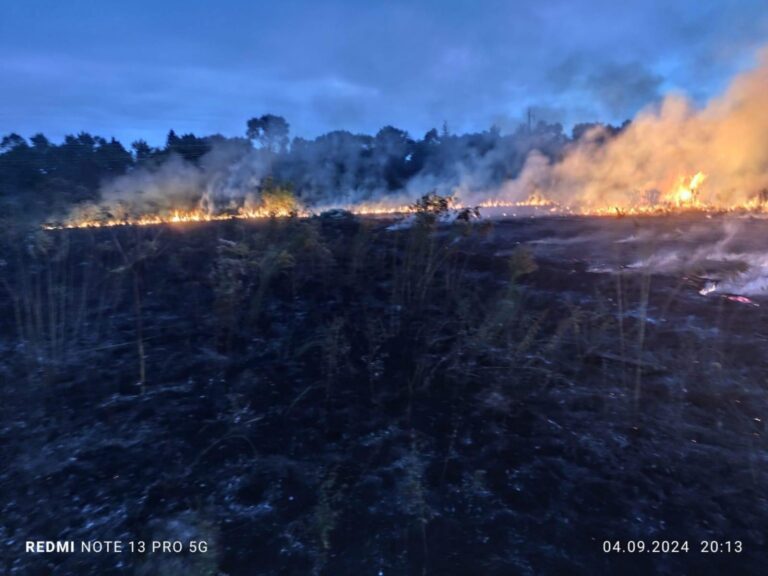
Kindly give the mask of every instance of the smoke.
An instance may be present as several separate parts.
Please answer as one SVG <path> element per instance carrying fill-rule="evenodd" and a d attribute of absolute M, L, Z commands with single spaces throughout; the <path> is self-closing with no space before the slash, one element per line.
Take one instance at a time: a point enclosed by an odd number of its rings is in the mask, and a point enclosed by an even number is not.
<path fill-rule="evenodd" d="M 108 206 L 123 205 L 133 213 L 166 212 L 174 210 L 200 210 L 210 212 L 246 204 L 256 195 L 263 179 L 270 173 L 273 157 L 268 151 L 254 150 L 248 140 L 214 137 L 209 140 L 210 150 L 200 158 L 198 163 L 191 162 L 174 153 L 161 161 L 138 167 L 127 174 L 105 183 L 101 189 L 102 203 Z"/>
<path fill-rule="evenodd" d="M 255 148 L 249 139 L 215 136 L 203 140 L 210 149 L 202 157 L 186 160 L 172 153 L 137 166 L 130 173 L 105 184 L 101 190 L 104 203 L 129 203 L 137 212 L 181 208 L 200 208 L 211 212 L 258 200 L 266 178 L 291 188 L 303 205 L 310 208 L 347 207 L 371 203 L 392 207 L 411 202 L 429 192 L 457 195 L 465 204 L 477 204 L 487 200 L 519 202 L 535 196 L 577 210 L 631 209 L 655 205 L 672 191 L 682 180 L 702 171 L 707 177 L 696 200 L 713 207 L 732 207 L 768 197 L 768 113 L 764 95 L 768 93 L 768 49 L 755 68 L 736 77 L 724 93 L 699 109 L 682 94 L 670 95 L 642 112 L 623 129 L 597 125 L 575 127 L 573 139 L 566 136 L 560 124 L 522 125 L 514 133 L 502 134 L 498 128 L 475 134 L 456 135 L 432 130 L 421 139 L 412 139 L 406 132 L 387 126 L 373 137 L 338 130 L 311 140 L 295 138 L 289 149 Z M 611 70 L 604 70 L 596 77 L 609 93 L 616 93 L 616 84 L 604 76 Z M 624 72 L 620 79 L 639 76 L 637 71 Z"/>
<path fill-rule="evenodd" d="M 752 218 L 746 219 L 730 218 L 725 220 L 689 225 L 671 232 L 653 228 L 646 229 L 642 235 L 629 241 L 656 247 L 654 251 L 627 266 L 628 269 L 652 270 L 657 273 L 676 275 L 689 274 L 707 278 L 709 286 L 702 294 L 715 292 L 755 296 L 764 295 L 768 289 L 768 256 L 765 252 L 762 240 L 766 231 L 766 220 Z"/>
<path fill-rule="evenodd" d="M 411 203 L 428 192 L 458 196 L 465 202 L 479 202 L 498 193 L 503 184 L 519 173 L 532 150 L 552 158 L 559 154 L 568 140 L 559 124 L 549 125 L 543 122 L 529 130 L 519 130 L 516 134 L 503 135 L 497 130 L 465 135 L 439 135 L 435 130 L 417 141 L 403 131 L 388 126 L 374 136 L 335 131 L 311 140 L 295 138 L 289 150 L 277 151 L 266 148 L 254 148 L 249 140 L 215 137 L 204 140 L 210 149 L 196 161 L 185 160 L 175 153 L 141 164 L 125 175 L 105 183 L 101 189 L 102 202 L 109 206 L 116 204 L 129 205 L 133 213 L 201 209 L 213 212 L 257 201 L 267 179 L 275 184 L 291 188 L 304 206 L 313 209 L 375 205 L 394 208 Z"/>
<path fill-rule="evenodd" d="M 558 203 L 587 210 L 614 207 L 630 209 L 649 204 L 674 188 L 681 177 L 689 177 L 700 171 L 708 175 L 706 185 L 702 187 L 699 198 L 702 203 L 720 207 L 742 205 L 752 200 L 768 186 L 768 108 L 765 104 L 768 91 L 768 49 L 760 54 L 758 67 L 735 78 L 725 93 L 698 110 L 684 95 L 669 95 L 660 104 L 640 113 L 629 126 L 617 136 L 606 139 L 605 128 L 595 128 L 568 148 L 562 160 L 554 162 L 535 153 L 530 155 L 520 176 L 503 187 L 503 196 L 515 199 L 537 192 Z"/>
<path fill-rule="evenodd" d="M 161 209 L 170 208 L 189 208 L 191 204 L 200 200 L 202 190 L 206 189 L 206 179 L 202 170 L 178 156 L 174 155 L 157 167 L 143 167 L 111 181 L 102 188 L 102 198 L 107 204 L 124 203 L 147 206 L 156 206 Z"/>

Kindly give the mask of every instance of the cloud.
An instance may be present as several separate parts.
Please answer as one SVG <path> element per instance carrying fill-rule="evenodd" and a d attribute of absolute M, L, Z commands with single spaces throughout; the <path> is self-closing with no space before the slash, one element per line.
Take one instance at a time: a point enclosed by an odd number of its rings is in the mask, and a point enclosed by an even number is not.
<path fill-rule="evenodd" d="M 762 0 L 700 2 L 688 0 L 672 3 L 662 1 L 554 0 L 545 3 L 451 0 L 364 2 L 290 0 L 274 3 L 223 0 L 216 5 L 170 0 L 159 4 L 146 0 L 105 4 L 95 11 L 87 1 L 30 0 L 22 3 L 5 2 L 0 5 L 0 106 L 0 131 L 63 133 L 90 130 L 127 138 L 143 136 L 156 142 L 169 130 L 240 134 L 246 118 L 268 112 L 285 115 L 300 135 L 314 135 L 342 126 L 355 131 L 371 131 L 390 123 L 420 134 L 446 120 L 457 129 L 484 129 L 499 115 L 517 115 L 531 105 L 567 110 L 562 116 L 572 122 L 599 119 L 616 121 L 653 101 L 668 87 L 685 88 L 699 99 L 711 96 L 735 70 L 744 67 L 743 59 L 768 33 L 768 17 Z M 564 54 L 574 55 L 572 74 L 563 68 Z M 13 63 L 22 60 L 40 62 L 19 72 Z"/>

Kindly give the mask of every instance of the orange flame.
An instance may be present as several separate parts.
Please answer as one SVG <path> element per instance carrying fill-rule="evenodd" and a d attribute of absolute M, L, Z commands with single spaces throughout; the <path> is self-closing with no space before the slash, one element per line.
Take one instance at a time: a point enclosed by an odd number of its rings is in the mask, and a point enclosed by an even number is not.
<path fill-rule="evenodd" d="M 695 207 L 698 203 L 698 192 L 701 185 L 707 177 L 704 173 L 699 171 L 689 180 L 684 177 L 680 178 L 676 187 L 667 197 L 667 200 L 678 207 Z"/>
<path fill-rule="evenodd" d="M 477 205 L 481 208 L 507 208 L 526 207 L 549 213 L 593 216 L 654 215 L 668 214 L 687 211 L 712 212 L 768 212 L 768 192 L 764 191 L 747 202 L 734 206 L 711 205 L 701 201 L 699 193 L 707 175 L 700 171 L 690 177 L 682 176 L 671 189 L 657 200 L 630 207 L 608 206 L 573 207 L 556 203 L 546 198 L 538 190 L 524 200 L 516 201 L 500 198 L 488 198 Z M 151 214 L 132 215 L 119 207 L 111 212 L 102 207 L 92 207 L 74 215 L 62 224 L 47 224 L 42 227 L 48 229 L 96 228 L 120 226 L 140 226 L 233 220 L 238 219 L 248 220 L 290 216 L 307 217 L 314 213 L 300 208 L 295 203 L 274 201 L 252 206 L 242 206 L 235 210 L 217 213 L 199 208 L 186 210 L 179 209 Z M 338 207 L 362 216 L 412 214 L 416 210 L 412 205 L 382 202 L 362 203 Z M 461 209 L 468 206 L 457 201 L 452 208 Z M 330 205 L 327 209 L 336 208 Z"/>

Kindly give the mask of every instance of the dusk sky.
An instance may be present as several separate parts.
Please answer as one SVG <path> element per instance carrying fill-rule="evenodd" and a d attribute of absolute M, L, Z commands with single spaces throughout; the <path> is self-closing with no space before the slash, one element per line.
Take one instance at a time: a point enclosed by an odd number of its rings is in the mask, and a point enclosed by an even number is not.
<path fill-rule="evenodd" d="M 764 0 L 643 0 L 623 2 L 612 0 L 564 0 L 531 2 L 463 0 L 399 1 L 284 0 L 280 2 L 167 0 L 112 2 L 89 0 L 3 0 L 0 9 L 0 134 L 15 132 L 28 136 L 41 131 L 55 139 L 83 130 L 129 142 L 140 137 L 159 145 L 170 127 L 181 133 L 243 135 L 246 119 L 266 113 L 283 115 L 290 121 L 292 134 L 310 137 L 332 129 L 372 132 L 389 123 L 419 136 L 446 121 L 452 131 L 483 130 L 494 124 L 511 130 L 532 106 L 540 119 L 565 123 L 600 120 L 618 123 L 670 91 L 684 91 L 701 103 L 720 91 L 734 73 L 751 65 L 757 48 L 768 41 L 768 11 Z"/>

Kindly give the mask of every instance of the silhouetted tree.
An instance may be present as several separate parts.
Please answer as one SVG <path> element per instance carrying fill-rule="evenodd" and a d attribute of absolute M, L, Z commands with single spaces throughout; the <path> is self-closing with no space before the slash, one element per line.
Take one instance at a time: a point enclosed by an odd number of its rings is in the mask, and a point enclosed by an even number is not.
<path fill-rule="evenodd" d="M 153 154 L 153 150 L 145 140 L 141 139 L 135 141 L 130 145 L 133 150 L 137 161 L 145 161 L 151 158 Z"/>
<path fill-rule="evenodd" d="M 264 147 L 274 152 L 280 152 L 285 151 L 288 141 L 290 125 L 283 117 L 270 114 L 267 114 L 260 117 L 248 119 L 246 135 L 252 140 L 256 140 Z"/>
<path fill-rule="evenodd" d="M 124 173 L 133 165 L 133 158 L 116 139 L 109 140 L 83 132 L 75 136 L 67 135 L 61 145 L 52 144 L 42 133 L 31 136 L 29 143 L 15 133 L 5 137 L 0 142 L 0 191 L 1 209 L 13 210 L 30 217 L 35 213 L 48 216 L 58 210 L 65 210 L 78 202 L 98 200 L 100 186 L 104 181 Z"/>
<path fill-rule="evenodd" d="M 16 133 L 9 134 L 11 135 L 4 136 L 0 142 L 0 153 L 5 153 L 15 148 L 28 145 L 25 139 Z"/>
<path fill-rule="evenodd" d="M 199 138 L 190 133 L 179 137 L 174 130 L 170 130 L 166 140 L 166 153 L 175 153 L 189 161 L 195 163 L 211 149 L 205 138 Z"/>

